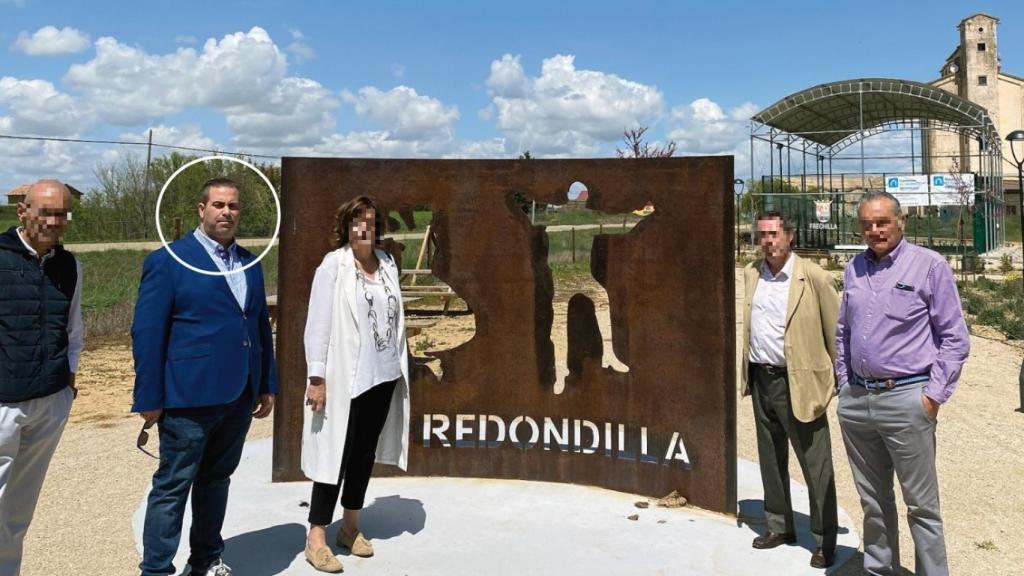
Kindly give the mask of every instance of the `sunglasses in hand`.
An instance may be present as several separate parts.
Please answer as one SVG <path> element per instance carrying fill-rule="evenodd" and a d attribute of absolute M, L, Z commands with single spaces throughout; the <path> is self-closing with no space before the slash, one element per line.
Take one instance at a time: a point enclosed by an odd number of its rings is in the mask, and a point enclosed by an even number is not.
<path fill-rule="evenodd" d="M 148 451 L 145 447 L 149 440 L 149 434 L 148 429 L 152 427 L 155 422 L 144 422 L 142 428 L 139 433 L 137 439 L 137 448 L 144 453 L 154 459 L 159 459 L 159 457 Z"/>

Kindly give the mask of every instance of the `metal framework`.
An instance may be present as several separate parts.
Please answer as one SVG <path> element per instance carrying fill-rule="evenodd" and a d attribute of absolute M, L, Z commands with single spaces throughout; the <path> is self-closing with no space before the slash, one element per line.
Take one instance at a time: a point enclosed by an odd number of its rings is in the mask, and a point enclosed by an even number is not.
<path fill-rule="evenodd" d="M 972 232 L 964 242 L 981 252 L 1000 246 L 1005 240 L 1001 153 L 1001 140 L 985 108 L 936 87 L 907 80 L 891 79 L 854 79 L 818 85 L 787 96 L 750 118 L 750 190 L 757 206 L 784 210 L 797 224 L 797 246 L 808 248 L 833 248 L 838 245 L 861 243 L 854 224 L 856 199 L 863 191 L 884 189 L 886 177 L 917 173 L 943 159 L 970 167 L 975 185 Z M 955 210 L 930 207 L 913 215 L 911 225 L 925 223 L 928 246 L 940 248 L 951 243 L 941 237 L 942 221 L 950 218 Z M 910 132 L 910 153 L 865 154 L 864 141 L 872 136 L 894 132 Z M 960 142 L 958 154 L 938 154 L 926 145 L 925 136 L 939 131 L 958 134 Z M 868 172 L 868 160 L 909 160 L 910 172 Z M 832 202 L 829 227 L 816 226 L 812 200 Z M 755 149 L 767 143 L 769 174 L 755 174 Z M 849 170 L 849 162 L 859 162 L 859 169 Z M 852 154 L 848 150 L 858 144 L 860 149 Z M 931 204 L 931 184 L 929 179 L 929 204 Z"/>

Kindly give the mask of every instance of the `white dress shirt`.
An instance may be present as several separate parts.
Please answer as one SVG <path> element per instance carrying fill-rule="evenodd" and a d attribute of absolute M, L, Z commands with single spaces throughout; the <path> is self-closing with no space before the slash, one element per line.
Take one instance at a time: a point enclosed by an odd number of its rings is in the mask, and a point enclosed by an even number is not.
<path fill-rule="evenodd" d="M 221 244 L 204 233 L 198 226 L 193 234 L 207 252 L 219 271 L 224 272 L 232 271 L 243 267 L 237 253 L 237 243 L 233 241 L 226 249 Z M 230 274 L 225 274 L 224 278 L 240 307 L 244 310 L 247 293 L 247 285 L 245 272 Z"/>
<path fill-rule="evenodd" d="M 84 346 L 84 329 L 81 310 L 83 276 L 81 263 L 75 258 L 77 279 L 74 293 L 71 300 L 67 327 L 68 339 L 68 349 L 67 354 L 70 372 L 76 374 L 78 370 L 79 359 Z M 18 236 L 26 249 L 34 257 L 39 258 L 38 254 L 34 248 L 27 243 L 23 235 L 24 227 L 18 227 Z M 55 253 L 52 249 L 40 259 L 40 267 Z"/>
<path fill-rule="evenodd" d="M 762 263 L 751 306 L 749 357 L 751 363 L 785 366 L 786 362 L 784 351 L 784 337 L 792 272 L 794 265 L 794 259 L 791 253 L 783 267 L 776 276 L 772 274 L 766 260 Z"/>

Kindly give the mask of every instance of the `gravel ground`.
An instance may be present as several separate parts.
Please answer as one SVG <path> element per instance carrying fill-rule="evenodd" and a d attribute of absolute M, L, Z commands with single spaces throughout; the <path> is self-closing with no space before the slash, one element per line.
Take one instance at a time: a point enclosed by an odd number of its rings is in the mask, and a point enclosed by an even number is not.
<path fill-rule="evenodd" d="M 82 360 L 81 393 L 51 467 L 26 544 L 23 576 L 82 575 L 126 575 L 136 573 L 139 560 L 132 536 L 131 517 L 142 498 L 156 464 L 133 446 L 141 420 L 127 413 L 130 402 L 132 377 L 130 348 L 125 340 L 92 341 Z M 1024 415 L 1013 410 L 1018 407 L 1017 380 L 1023 349 L 1016 344 L 972 337 L 972 353 L 958 391 L 941 412 L 938 430 L 939 472 L 948 549 L 952 574 L 1011 574 L 1024 564 L 1024 555 L 1016 529 L 1024 524 L 1024 433 Z M 863 518 L 832 407 L 829 411 L 839 503 L 859 525 Z M 438 346 L 450 347 L 472 336 L 473 324 L 471 316 L 454 316 L 423 334 Z M 741 457 L 757 461 L 751 406 L 748 399 L 738 401 L 738 452 Z M 913 567 L 913 544 L 903 516 L 902 557 L 904 566 Z M 255 421 L 249 438 L 271 436 L 271 420 Z M 836 573 L 844 575 L 859 574 L 859 555 Z M 558 300 L 586 286 L 558 288 Z M 564 357 L 564 337 L 555 337 L 559 358 Z M 591 291 L 600 311 L 604 304 L 601 291 Z M 737 309 L 742 301 L 742 284 L 736 283 Z M 791 460 L 793 478 L 801 479 L 794 456 Z M 607 338 L 607 314 L 601 322 Z M 555 322 L 564 324 L 564 315 L 558 314 Z M 564 326 L 556 328 L 556 334 L 564 334 Z"/>

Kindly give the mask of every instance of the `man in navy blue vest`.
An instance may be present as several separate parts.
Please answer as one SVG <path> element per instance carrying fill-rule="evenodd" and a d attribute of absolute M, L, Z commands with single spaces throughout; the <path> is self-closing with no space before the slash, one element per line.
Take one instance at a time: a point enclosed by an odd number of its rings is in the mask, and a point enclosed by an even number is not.
<path fill-rule="evenodd" d="M 16 210 L 22 226 L 11 228 L 0 236 L 0 574 L 16 576 L 20 571 L 23 544 L 50 461 L 64 429 L 76 391 L 75 376 L 83 343 L 81 308 L 81 269 L 75 258 L 60 245 L 60 238 L 69 218 L 72 202 L 68 188 L 56 180 L 42 180 L 32 185 Z"/>
<path fill-rule="evenodd" d="M 251 418 L 264 418 L 272 412 L 277 385 L 272 336 L 260 264 L 241 269 L 256 259 L 234 241 L 242 209 L 238 186 L 231 180 L 219 178 L 205 183 L 198 209 L 200 224 L 195 231 L 148 256 L 144 264 L 132 330 L 135 379 L 133 411 L 143 416 L 146 425 L 159 424 L 160 464 L 154 475 L 144 522 L 142 576 L 174 574 L 173 560 L 178 548 L 185 506 L 191 490 L 192 508 L 189 563 L 192 575 L 225 576 L 232 572 L 220 557 L 225 547 L 221 534 L 231 476 L 239 462 Z"/>

